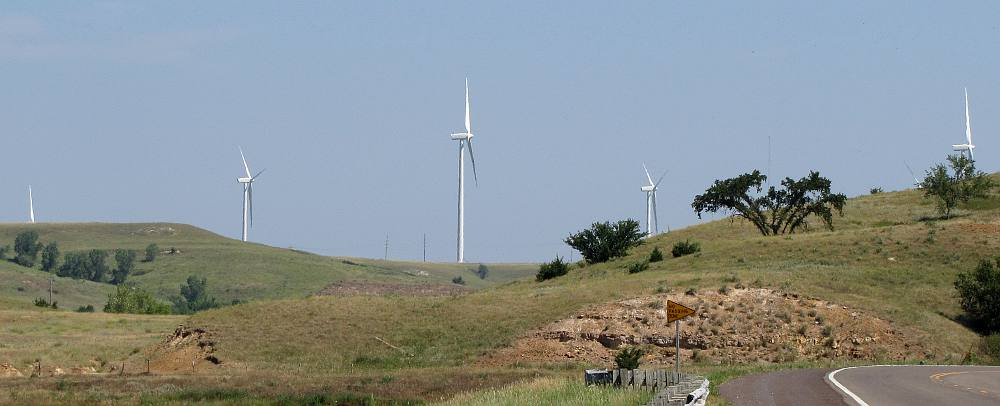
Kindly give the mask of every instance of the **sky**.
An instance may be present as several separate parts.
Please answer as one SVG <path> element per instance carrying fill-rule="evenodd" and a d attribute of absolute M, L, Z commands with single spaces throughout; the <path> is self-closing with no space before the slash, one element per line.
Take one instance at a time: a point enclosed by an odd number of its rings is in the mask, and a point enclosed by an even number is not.
<path fill-rule="evenodd" d="M 988 1 L 948 2 L 793 1 L 727 2 L 469 2 L 7 1 L 0 4 L 0 135 L 5 155 L 1 161 L 0 222 L 27 221 L 27 186 L 32 185 L 38 222 L 180 222 L 239 239 L 242 208 L 240 145 L 253 171 L 266 170 L 255 184 L 252 241 L 331 255 L 382 258 L 388 234 L 390 259 L 421 260 L 426 234 L 428 261 L 455 260 L 458 145 L 448 135 L 463 128 L 465 78 L 470 81 L 478 184 L 466 182 L 466 262 L 535 262 L 572 254 L 562 239 L 596 221 L 644 218 L 643 161 L 656 176 L 669 169 L 658 194 L 660 229 L 675 229 L 721 216 L 698 219 L 689 204 L 715 180 L 768 167 L 768 137 L 771 141 L 771 178 L 800 177 L 815 169 L 833 181 L 833 191 L 856 197 L 875 187 L 897 191 L 914 183 L 903 162 L 920 172 L 940 161 L 965 137 L 963 88 L 968 87 L 978 168 L 991 172 L 1000 170 L 1000 116 L 1000 3 Z"/>

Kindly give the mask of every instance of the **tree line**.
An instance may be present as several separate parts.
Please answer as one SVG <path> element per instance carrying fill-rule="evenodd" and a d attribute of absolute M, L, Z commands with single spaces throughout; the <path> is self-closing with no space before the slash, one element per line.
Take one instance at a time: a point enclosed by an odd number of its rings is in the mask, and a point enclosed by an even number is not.
<path fill-rule="evenodd" d="M 62 256 L 57 241 L 52 241 L 47 244 L 40 243 L 37 231 L 29 230 L 17 234 L 13 246 L 14 255 L 11 261 L 22 266 L 33 268 L 40 257 L 41 271 L 53 273 L 59 276 L 117 285 L 123 284 L 134 271 L 138 254 L 137 250 L 117 249 L 111 251 L 98 249 L 81 252 L 69 252 Z M 159 252 L 157 244 L 149 244 L 144 251 L 143 262 L 153 262 Z M 0 259 L 5 259 L 11 247 L 0 248 Z M 112 251 L 114 254 L 114 267 L 108 266 L 108 259 Z"/>

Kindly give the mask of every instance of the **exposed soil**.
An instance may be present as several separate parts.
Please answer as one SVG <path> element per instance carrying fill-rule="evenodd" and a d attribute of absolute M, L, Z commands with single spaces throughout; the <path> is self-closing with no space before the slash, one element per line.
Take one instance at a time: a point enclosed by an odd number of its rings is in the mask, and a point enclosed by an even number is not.
<path fill-rule="evenodd" d="M 191 328 L 180 325 L 166 340 L 154 348 L 149 355 L 149 367 L 151 372 L 184 372 L 211 368 L 224 364 L 215 354 L 215 341 L 211 333 L 201 328 Z"/>
<path fill-rule="evenodd" d="M 900 360 L 921 354 L 919 342 L 908 338 L 891 323 L 860 311 L 820 300 L 780 293 L 767 289 L 732 289 L 727 292 L 701 291 L 694 295 L 665 294 L 635 298 L 589 308 L 572 318 L 557 321 L 518 339 L 510 346 L 483 357 L 479 362 L 488 365 L 508 365 L 527 362 L 551 363 L 571 360 L 612 367 L 615 352 L 622 346 L 639 346 L 646 350 L 643 363 L 665 365 L 673 364 L 675 327 L 667 322 L 665 303 L 668 299 L 696 309 L 696 314 L 681 321 L 680 342 L 682 359 L 712 363 L 779 362 L 840 358 L 861 359 Z"/>
<path fill-rule="evenodd" d="M 8 363 L 0 363 L 0 378 L 22 377 L 24 375 L 11 365 Z"/>
<path fill-rule="evenodd" d="M 1000 233 L 1000 224 L 992 223 L 965 223 L 960 226 L 962 230 L 970 233 L 979 234 L 995 234 Z"/>
<path fill-rule="evenodd" d="M 345 296 L 368 295 L 394 295 L 417 296 L 446 296 L 471 292 L 473 289 L 458 285 L 430 284 L 397 284 L 362 281 L 342 281 L 331 284 L 316 294 L 319 295 Z"/>

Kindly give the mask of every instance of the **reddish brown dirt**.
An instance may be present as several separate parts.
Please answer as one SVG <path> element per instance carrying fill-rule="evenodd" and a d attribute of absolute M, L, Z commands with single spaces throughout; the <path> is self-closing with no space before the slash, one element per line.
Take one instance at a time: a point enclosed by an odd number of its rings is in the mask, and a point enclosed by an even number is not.
<path fill-rule="evenodd" d="M 21 377 L 24 375 L 11 365 L 8 363 L 0 363 L 0 378 Z"/>
<path fill-rule="evenodd" d="M 149 357 L 149 370 L 157 372 L 186 372 L 213 368 L 224 364 L 215 354 L 215 343 L 212 333 L 200 328 L 189 328 L 181 325 L 163 342 L 151 350 Z"/>
<path fill-rule="evenodd" d="M 987 224 L 979 223 L 967 223 L 961 225 L 962 230 L 970 233 L 977 234 L 995 234 L 1000 233 L 1000 224 L 986 223 Z"/>
<path fill-rule="evenodd" d="M 773 363 L 834 358 L 900 360 L 919 354 L 919 343 L 904 336 L 901 331 L 886 321 L 860 311 L 820 300 L 779 293 L 768 289 L 732 289 L 726 294 L 704 290 L 693 296 L 678 294 L 664 294 L 631 299 L 589 308 L 572 318 L 557 321 L 518 339 L 510 346 L 483 357 L 479 362 L 486 365 L 511 365 L 517 363 L 553 363 L 569 361 L 581 361 L 597 365 L 612 366 L 615 352 L 623 346 L 639 346 L 646 351 L 644 364 L 672 365 L 674 353 L 674 326 L 666 322 L 665 301 L 669 299 L 696 309 L 696 314 L 681 322 L 680 342 L 682 359 L 714 363 L 769 362 Z"/>
<path fill-rule="evenodd" d="M 361 281 L 341 281 L 331 284 L 316 294 L 319 295 L 344 296 L 369 295 L 393 295 L 416 296 L 444 296 L 467 293 L 473 290 L 464 286 L 454 285 L 432 284 L 396 284 Z"/>

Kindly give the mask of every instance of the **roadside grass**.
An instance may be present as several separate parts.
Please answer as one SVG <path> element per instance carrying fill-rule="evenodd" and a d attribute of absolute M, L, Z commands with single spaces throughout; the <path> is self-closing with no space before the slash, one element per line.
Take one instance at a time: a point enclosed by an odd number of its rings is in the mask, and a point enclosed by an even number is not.
<path fill-rule="evenodd" d="M 177 295 L 179 287 L 189 275 L 195 274 L 208 278 L 208 293 L 222 302 L 308 297 L 333 282 L 359 280 L 408 284 L 425 283 L 450 284 L 453 277 L 461 275 L 469 288 L 482 288 L 504 283 L 514 279 L 533 276 L 536 266 L 529 264 L 486 264 L 490 272 L 485 280 L 472 273 L 479 267 L 477 263 L 460 264 L 389 261 L 321 256 L 298 250 L 279 248 L 233 240 L 190 225 L 166 223 L 39 223 L 35 224 L 0 224 L 0 245 L 12 244 L 17 233 L 28 230 L 36 230 L 42 243 L 57 241 L 62 253 L 95 249 L 135 249 L 141 254 L 148 244 L 156 243 L 162 252 L 175 248 L 180 252 L 173 254 L 162 253 L 152 262 L 137 262 L 135 271 L 128 280 L 148 290 L 163 301 Z M 40 271 L 39 265 L 32 269 L 19 266 L 7 261 L 0 261 L 0 296 L 29 303 L 44 292 L 47 298 L 47 280 L 55 275 Z M 74 307 L 87 304 L 102 307 L 112 287 L 108 285 L 55 277 L 58 303 Z M 108 262 L 109 267 L 114 267 L 113 255 Z"/>
<path fill-rule="evenodd" d="M 460 394 L 447 401 L 433 404 L 441 406 L 510 406 L 529 405 L 618 406 L 632 406 L 647 403 L 653 396 L 652 391 L 631 390 L 602 386 L 585 386 L 581 379 L 546 377 L 489 390 Z"/>
<path fill-rule="evenodd" d="M 43 373 L 48 374 L 55 367 L 63 368 L 92 366 L 99 370 L 107 363 L 120 362 L 132 354 L 160 341 L 185 319 L 179 316 L 126 315 L 97 313 L 79 313 L 40 309 L 36 310 L 0 310 L 0 362 L 9 362 L 26 376 L 30 374 L 32 364 L 37 360 L 41 361 Z"/>

